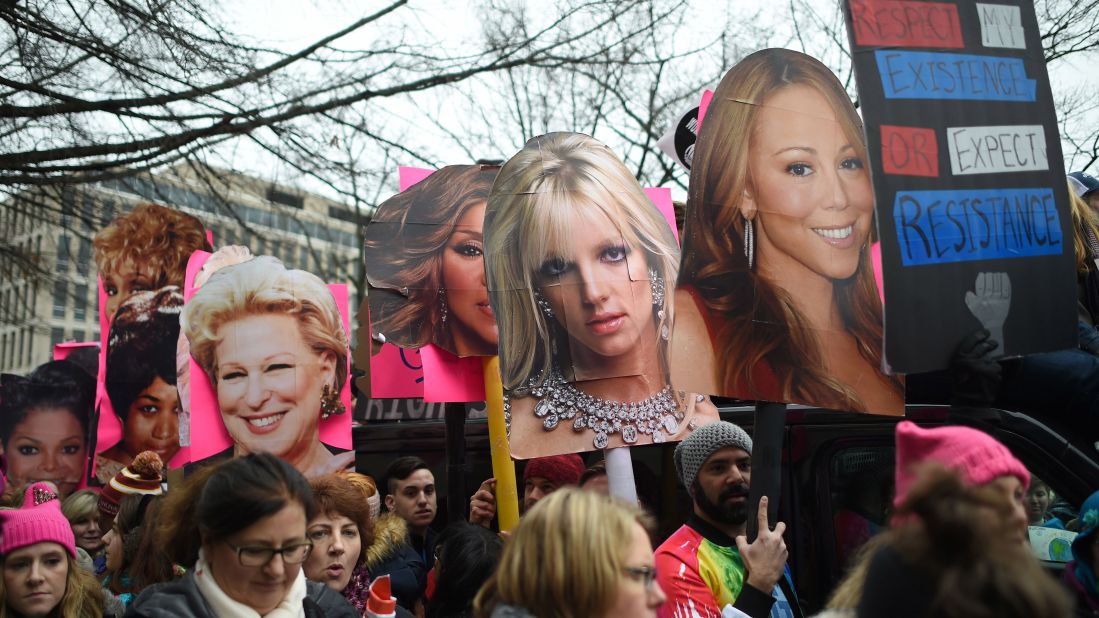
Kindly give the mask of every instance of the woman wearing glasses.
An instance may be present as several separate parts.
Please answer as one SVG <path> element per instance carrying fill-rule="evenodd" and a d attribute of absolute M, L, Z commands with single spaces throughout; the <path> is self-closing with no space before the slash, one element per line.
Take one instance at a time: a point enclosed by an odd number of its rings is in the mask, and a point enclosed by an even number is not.
<path fill-rule="evenodd" d="M 352 618 L 358 615 L 340 594 L 321 583 L 307 582 L 301 566 L 313 547 L 306 534 L 306 523 L 316 514 L 311 489 L 305 478 L 291 465 L 269 454 L 252 454 L 200 470 L 166 498 L 161 517 L 160 539 L 163 546 L 169 548 L 175 561 L 188 567 L 188 574 L 180 580 L 146 589 L 133 603 L 127 615 L 143 617 L 176 616 L 202 618 L 249 616 L 264 616 L 270 618 Z"/>
<path fill-rule="evenodd" d="M 655 618 L 657 608 L 665 602 L 665 596 L 657 582 L 650 533 L 653 528 L 651 518 L 635 507 L 607 496 L 574 488 L 559 489 L 539 502 L 523 518 L 505 549 L 497 571 L 480 590 L 474 602 L 474 615 L 478 618 L 604 618 L 623 616 L 634 618 Z"/>

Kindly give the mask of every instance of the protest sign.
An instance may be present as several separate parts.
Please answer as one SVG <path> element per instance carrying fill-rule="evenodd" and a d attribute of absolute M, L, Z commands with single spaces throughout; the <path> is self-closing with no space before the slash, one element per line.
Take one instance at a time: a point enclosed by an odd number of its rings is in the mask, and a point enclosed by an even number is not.
<path fill-rule="evenodd" d="M 343 469 L 353 464 L 354 454 L 351 450 L 350 375 L 347 357 L 348 303 L 346 284 L 325 285 L 316 275 L 300 270 L 288 270 L 273 256 L 236 255 L 207 277 L 189 296 L 181 320 L 190 347 L 190 440 L 192 461 L 216 459 L 252 452 L 269 452 L 287 460 L 309 477 Z M 220 251 L 212 255 L 207 263 L 226 258 Z"/>
<path fill-rule="evenodd" d="M 500 371 L 510 414 L 510 444 L 513 457 L 523 458 L 682 439 L 697 424 L 716 418 L 716 411 L 701 397 L 672 389 L 666 352 L 671 318 L 671 295 L 678 267 L 679 248 L 673 231 L 675 218 L 661 212 L 610 148 L 589 137 L 574 133 L 554 133 L 534 138 L 502 167 L 490 197 L 484 224 L 486 271 L 490 299 L 500 327 Z M 657 198 L 668 198 L 667 192 L 655 191 Z"/>
<path fill-rule="evenodd" d="M 498 336 L 484 283 L 482 223 L 486 199 L 497 170 L 494 166 L 469 165 L 445 167 L 437 171 L 401 168 L 402 192 L 381 204 L 365 230 L 364 251 L 369 286 L 368 301 L 372 337 L 404 348 L 417 348 L 431 343 L 457 356 L 488 356 L 496 353 Z"/>
<path fill-rule="evenodd" d="M 881 306 L 871 260 L 873 197 L 869 175 L 864 168 L 865 148 L 855 108 L 836 76 L 818 60 L 792 50 L 768 49 L 750 54 L 727 73 L 712 96 L 703 101 L 688 194 L 683 254 L 675 300 L 676 319 L 671 345 L 672 382 L 680 389 L 750 400 L 806 404 L 833 409 L 890 414 L 903 414 L 903 380 L 883 372 Z"/>
<path fill-rule="evenodd" d="M 903 0 L 847 0 L 845 10 L 876 198 L 884 275 L 886 355 L 890 367 L 904 373 L 946 368 L 958 342 L 981 326 L 991 331 L 1003 354 L 1018 355 L 1075 347 L 1076 297 L 1071 219 L 1055 112 L 1033 5 L 1027 2 L 919 2 Z"/>

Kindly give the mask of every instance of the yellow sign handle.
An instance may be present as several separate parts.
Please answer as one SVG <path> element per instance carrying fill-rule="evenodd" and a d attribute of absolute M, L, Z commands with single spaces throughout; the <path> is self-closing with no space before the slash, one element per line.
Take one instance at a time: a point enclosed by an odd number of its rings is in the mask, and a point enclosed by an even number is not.
<path fill-rule="evenodd" d="M 519 518 L 518 497 L 514 465 L 511 459 L 504 412 L 502 383 L 500 377 L 498 356 L 482 357 L 490 445 L 493 473 L 496 480 L 495 491 L 498 521 L 501 531 L 510 531 L 518 524 Z"/>

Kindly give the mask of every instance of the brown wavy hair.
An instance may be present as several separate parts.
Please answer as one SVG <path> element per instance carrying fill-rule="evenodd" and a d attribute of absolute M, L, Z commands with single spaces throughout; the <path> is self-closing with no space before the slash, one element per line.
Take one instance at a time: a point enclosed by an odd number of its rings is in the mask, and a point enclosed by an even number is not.
<path fill-rule="evenodd" d="M 803 85 L 814 88 L 830 103 L 842 128 L 862 159 L 867 158 L 861 123 L 846 92 L 834 74 L 818 60 L 796 51 L 769 48 L 749 55 L 730 70 L 717 87 L 696 144 L 690 181 L 680 285 L 696 289 L 710 319 L 717 318 L 713 346 L 718 363 L 715 376 L 723 394 L 760 397 L 753 385 L 760 379 L 756 367 L 767 366 L 775 373 L 782 398 L 837 409 L 865 410 L 865 406 L 853 388 L 831 377 L 824 363 L 820 343 L 788 294 L 749 268 L 744 250 L 744 228 L 739 203 L 749 179 L 749 148 L 758 113 L 768 97 L 786 86 Z M 861 356 L 873 367 L 882 367 L 882 310 L 867 251 L 871 238 L 867 238 L 856 273 L 850 279 L 834 281 L 833 294 L 846 329 L 854 338 Z M 889 376 L 890 386 L 897 393 L 904 391 L 900 377 Z"/>
<path fill-rule="evenodd" d="M 143 266 L 153 278 L 150 288 L 154 290 L 169 285 L 183 287 L 187 263 L 192 252 L 198 250 L 213 251 L 202 223 L 195 217 L 167 207 L 151 203 L 141 203 L 130 212 L 118 217 L 96 234 L 93 244 L 96 267 L 102 275 L 115 271 L 125 262 Z"/>
<path fill-rule="evenodd" d="M 340 474 L 329 474 L 310 480 L 316 514 L 341 515 L 351 520 L 357 527 L 361 543 L 359 556 L 356 557 L 355 564 L 361 564 L 365 550 L 374 542 L 373 523 L 370 516 L 370 506 L 364 498 L 364 491 L 352 481 Z M 307 522 L 307 531 L 313 521 Z"/>
<path fill-rule="evenodd" d="M 392 197 L 379 206 L 364 234 L 364 252 L 369 288 L 368 299 L 372 331 L 403 347 L 420 347 L 431 342 L 453 349 L 453 338 L 441 319 L 442 255 L 456 224 L 471 207 L 486 202 L 499 167 L 484 165 L 455 165 L 441 168 L 406 190 Z"/>

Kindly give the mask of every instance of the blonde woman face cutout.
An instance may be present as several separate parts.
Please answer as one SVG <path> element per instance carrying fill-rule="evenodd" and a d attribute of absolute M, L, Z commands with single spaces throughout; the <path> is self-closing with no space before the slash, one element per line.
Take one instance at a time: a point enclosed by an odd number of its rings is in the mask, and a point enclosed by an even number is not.
<path fill-rule="evenodd" d="M 318 440 L 321 394 L 324 385 L 334 386 L 336 360 L 331 354 L 319 354 L 306 344 L 296 318 L 290 315 L 261 314 L 246 317 L 227 323 L 219 329 L 220 340 L 215 351 L 217 378 L 216 392 L 223 421 L 238 448 L 247 453 L 266 452 L 292 460 L 309 450 Z"/>
<path fill-rule="evenodd" d="M 600 212 L 577 219 L 570 237 L 569 247 L 547 257 L 537 273 L 541 293 L 548 302 L 559 324 L 570 335 L 573 364 L 586 367 L 599 367 L 601 358 L 611 358 L 634 352 L 641 337 L 648 336 L 654 341 L 656 328 L 653 313 L 652 296 L 644 253 L 624 240 L 611 220 Z"/>
<path fill-rule="evenodd" d="M 854 142 L 846 135 L 827 99 L 811 86 L 794 85 L 783 88 L 771 95 L 758 115 L 749 150 L 750 181 L 741 204 L 742 215 L 754 221 L 756 234 L 756 261 L 762 275 L 796 281 L 806 281 L 805 276 L 844 280 L 855 274 L 872 223 L 873 195 L 868 172 Z"/>

